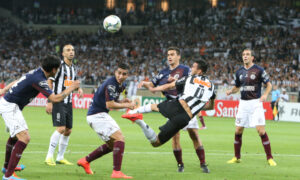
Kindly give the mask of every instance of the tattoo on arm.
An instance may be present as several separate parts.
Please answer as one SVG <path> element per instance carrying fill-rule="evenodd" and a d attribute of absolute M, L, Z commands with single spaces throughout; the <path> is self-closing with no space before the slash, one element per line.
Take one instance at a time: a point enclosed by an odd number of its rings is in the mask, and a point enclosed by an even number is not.
<path fill-rule="evenodd" d="M 63 100 L 67 95 L 65 93 L 62 93 Z"/>

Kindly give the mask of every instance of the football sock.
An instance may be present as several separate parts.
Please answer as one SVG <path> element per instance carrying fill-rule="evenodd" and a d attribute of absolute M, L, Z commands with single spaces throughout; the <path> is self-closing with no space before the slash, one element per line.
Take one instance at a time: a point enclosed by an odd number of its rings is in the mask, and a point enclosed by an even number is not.
<path fill-rule="evenodd" d="M 202 125 L 202 127 L 207 127 L 205 125 L 203 116 L 199 116 L 200 121 Z"/>
<path fill-rule="evenodd" d="M 122 170 L 121 169 L 122 161 L 125 145 L 125 143 L 121 141 L 116 141 L 115 143 L 114 141 L 113 154 L 113 170 L 118 171 Z"/>
<path fill-rule="evenodd" d="M 205 164 L 205 151 L 203 146 L 199 146 L 196 150 L 196 154 L 197 154 L 199 161 L 200 159 L 200 164 Z"/>
<path fill-rule="evenodd" d="M 267 133 L 265 133 L 265 134 L 261 136 L 262 143 L 267 157 L 267 159 L 269 159 L 273 158 L 272 155 L 271 151 L 271 147 L 269 139 Z"/>
<path fill-rule="evenodd" d="M 146 138 L 152 143 L 156 141 L 157 139 L 156 133 L 155 133 L 153 129 L 146 124 L 143 120 L 138 119 L 138 120 L 135 121 L 135 123 L 139 125 L 141 128 Z"/>
<path fill-rule="evenodd" d="M 147 104 L 147 105 L 139 107 L 139 108 L 132 110 L 129 111 L 128 114 L 145 113 L 152 112 L 151 108 L 151 104 Z"/>
<path fill-rule="evenodd" d="M 25 145 L 25 143 L 21 141 L 17 141 L 12 151 L 8 166 L 7 170 L 5 174 L 5 177 L 10 177 L 13 173 L 21 157 L 23 152 L 27 145 L 26 143 Z"/>
<path fill-rule="evenodd" d="M 238 160 L 239 159 L 241 158 L 240 149 L 241 151 L 242 141 L 242 134 L 238 135 L 239 134 L 235 134 L 234 148 L 235 152 L 235 156 Z"/>
<path fill-rule="evenodd" d="M 86 161 L 90 163 L 91 162 L 96 159 L 97 159 L 106 154 L 112 151 L 108 146 L 107 144 L 103 144 L 103 145 L 99 147 L 88 155 L 87 157 L 86 155 Z"/>
<path fill-rule="evenodd" d="M 176 159 L 177 163 L 178 164 L 183 164 L 182 159 L 182 150 L 180 149 L 173 149 L 173 153 Z"/>
<path fill-rule="evenodd" d="M 4 168 L 7 169 L 8 165 L 11 155 L 12 150 L 14 146 L 18 140 L 14 138 L 9 137 L 7 141 L 6 147 L 5 160 L 4 164 Z"/>
<path fill-rule="evenodd" d="M 64 154 L 67 148 L 69 140 L 70 137 L 68 136 L 61 135 L 59 142 L 59 148 L 56 160 L 59 161 L 64 159 Z"/>
<path fill-rule="evenodd" d="M 53 157 L 56 147 L 62 134 L 61 134 L 57 131 L 55 130 L 50 139 L 50 142 L 48 152 L 46 159 L 51 158 Z"/>

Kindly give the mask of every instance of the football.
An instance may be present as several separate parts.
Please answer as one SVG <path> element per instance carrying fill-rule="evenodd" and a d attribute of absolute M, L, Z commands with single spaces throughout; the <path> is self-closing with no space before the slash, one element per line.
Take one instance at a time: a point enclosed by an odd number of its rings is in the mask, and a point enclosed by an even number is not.
<path fill-rule="evenodd" d="M 111 33 L 115 33 L 115 32 L 119 31 L 122 25 L 121 26 L 121 21 L 119 17 L 115 15 L 110 15 L 106 17 L 103 22 L 103 26 L 105 30 Z"/>

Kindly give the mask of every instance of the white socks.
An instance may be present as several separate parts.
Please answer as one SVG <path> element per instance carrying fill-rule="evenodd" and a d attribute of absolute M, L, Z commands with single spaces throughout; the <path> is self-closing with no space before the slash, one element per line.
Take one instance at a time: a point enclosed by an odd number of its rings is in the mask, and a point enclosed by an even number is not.
<path fill-rule="evenodd" d="M 156 142 L 157 138 L 156 134 L 153 129 L 148 126 L 144 121 L 139 119 L 140 120 L 136 120 L 135 123 L 139 125 L 144 133 L 145 137 L 152 143 Z"/>
<path fill-rule="evenodd" d="M 46 159 L 51 158 L 53 157 L 55 150 L 61 136 L 61 134 L 57 131 L 55 130 L 50 139 L 50 142 L 48 152 Z"/>
<path fill-rule="evenodd" d="M 151 108 L 151 104 L 147 104 L 147 105 L 139 107 L 139 108 L 132 110 L 129 111 L 128 114 L 145 113 L 152 112 Z"/>
<path fill-rule="evenodd" d="M 61 135 L 59 142 L 59 148 L 56 160 L 59 161 L 64 159 L 64 154 L 67 148 L 69 140 L 70 137 L 68 136 Z"/>

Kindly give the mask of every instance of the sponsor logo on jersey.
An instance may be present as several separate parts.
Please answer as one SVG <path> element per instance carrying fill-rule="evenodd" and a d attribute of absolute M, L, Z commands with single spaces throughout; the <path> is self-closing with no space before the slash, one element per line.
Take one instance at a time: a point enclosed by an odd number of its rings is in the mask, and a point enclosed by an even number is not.
<path fill-rule="evenodd" d="M 210 82 L 206 82 L 197 78 L 194 78 L 193 83 L 208 87 L 209 88 L 211 88 L 211 83 Z"/>
<path fill-rule="evenodd" d="M 241 91 L 255 91 L 255 86 L 243 86 L 242 88 L 241 86 Z"/>

